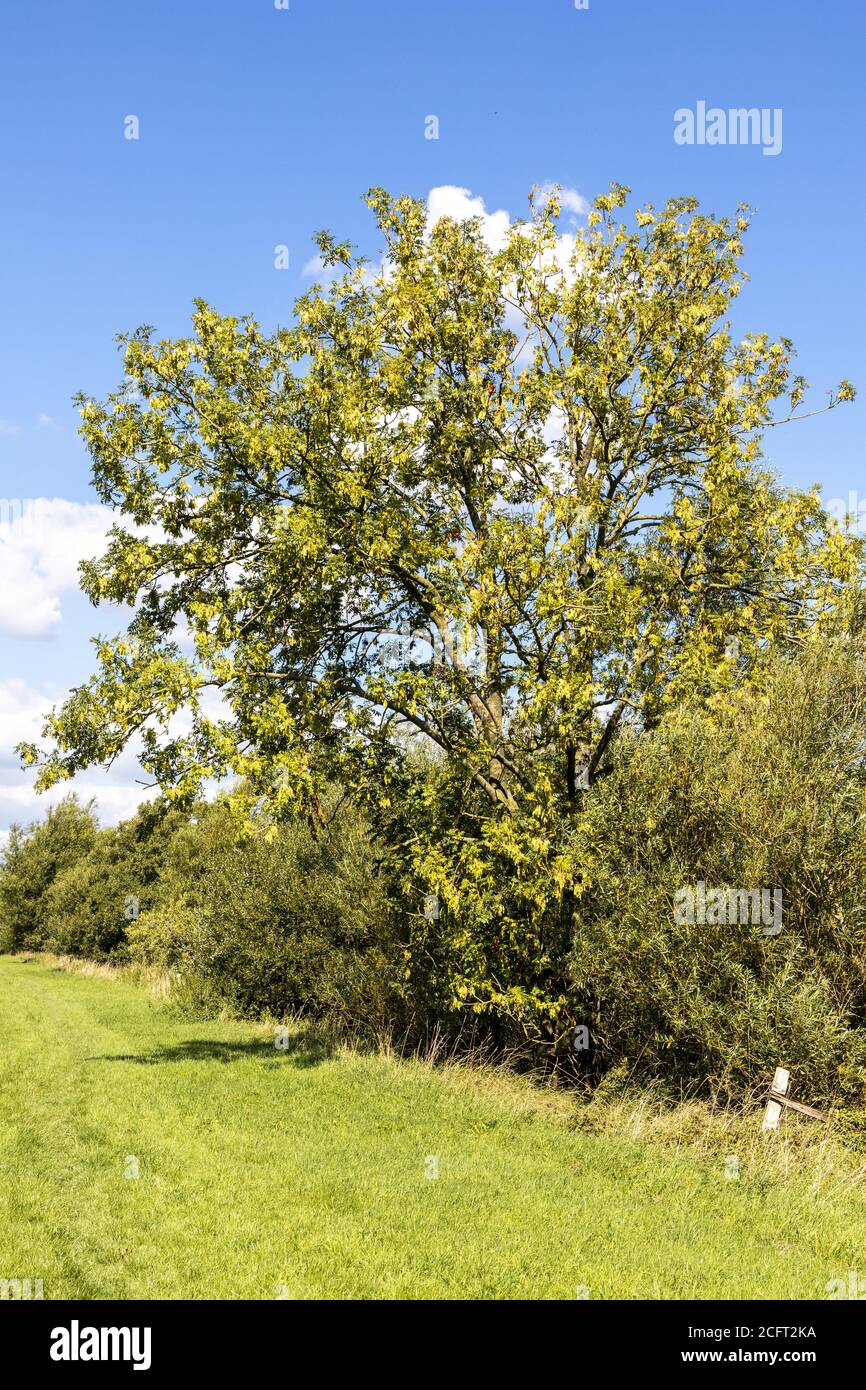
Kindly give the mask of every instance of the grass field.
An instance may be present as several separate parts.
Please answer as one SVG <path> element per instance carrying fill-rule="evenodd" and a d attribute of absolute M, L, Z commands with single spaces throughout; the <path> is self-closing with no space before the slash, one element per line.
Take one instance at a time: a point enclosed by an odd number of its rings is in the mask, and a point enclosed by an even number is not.
<path fill-rule="evenodd" d="M 308 1045 L 298 1033 L 284 1053 L 264 1030 L 241 1022 L 186 1022 L 142 988 L 119 980 L 59 971 L 40 961 L 3 957 L 0 961 L 0 1278 L 42 1278 L 45 1298 L 534 1298 L 689 1298 L 823 1299 L 827 1281 L 866 1268 L 866 1204 L 861 1186 L 827 1155 L 794 1161 L 786 1178 L 777 1152 L 764 1164 L 758 1149 L 745 1157 L 738 1181 L 727 1179 L 722 1157 L 630 1135 L 585 1132 L 572 1099 L 540 1097 L 524 1084 L 468 1071 Z"/>

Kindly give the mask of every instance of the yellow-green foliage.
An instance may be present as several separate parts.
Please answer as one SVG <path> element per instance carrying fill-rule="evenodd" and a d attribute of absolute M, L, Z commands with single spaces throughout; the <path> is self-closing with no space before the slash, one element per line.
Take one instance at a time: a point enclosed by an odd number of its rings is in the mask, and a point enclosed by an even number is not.
<path fill-rule="evenodd" d="M 405 978 L 428 977 L 443 1008 L 505 1020 L 533 1036 L 560 1031 L 567 1011 L 560 959 L 581 877 L 561 834 L 562 818 L 579 817 L 586 786 L 605 771 L 617 730 L 632 718 L 651 724 L 693 696 L 747 677 L 762 647 L 797 639 L 829 615 L 840 587 L 858 572 L 860 541 L 828 525 L 816 493 L 782 489 L 761 461 L 763 427 L 799 410 L 806 385 L 793 371 L 792 343 L 759 333 L 734 340 L 726 315 L 743 282 L 741 258 L 749 216 L 708 217 L 688 198 L 620 220 L 628 191 L 617 185 L 596 200 L 584 230 L 561 237 L 556 194 L 539 198 L 494 251 L 475 222 L 429 221 L 423 203 L 374 190 L 367 196 L 385 245 L 378 271 L 325 233 L 318 238 L 324 262 L 338 274 L 297 301 L 294 323 L 273 333 L 197 302 L 190 337 L 160 342 L 145 328 L 123 339 L 124 382 L 104 403 L 81 397 L 82 428 L 97 492 L 122 521 L 104 558 L 83 567 L 89 598 L 135 608 L 128 632 L 97 641 L 98 671 L 47 723 L 53 750 L 23 749 L 46 785 L 114 755 L 142 730 L 145 767 L 173 799 L 191 798 L 208 776 L 240 776 L 239 813 L 263 797 L 274 819 L 315 812 L 316 799 L 334 782 L 352 791 L 389 847 L 411 921 Z M 439 776 L 420 774 L 412 739 L 438 758 Z M 190 733 L 171 733 L 178 710 L 188 711 Z M 173 640 L 179 622 L 191 632 L 191 651 Z M 843 381 L 828 408 L 854 396 Z M 441 901 L 439 917 L 423 913 L 431 894 Z"/>

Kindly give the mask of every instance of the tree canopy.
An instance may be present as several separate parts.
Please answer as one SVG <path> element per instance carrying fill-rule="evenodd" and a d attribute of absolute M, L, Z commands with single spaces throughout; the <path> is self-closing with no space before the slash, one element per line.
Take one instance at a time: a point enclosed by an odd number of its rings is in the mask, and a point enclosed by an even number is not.
<path fill-rule="evenodd" d="M 716 219 L 685 197 L 620 221 L 628 191 L 616 185 L 595 201 L 584 229 L 562 232 L 556 193 L 531 199 L 529 215 L 491 247 L 480 222 L 430 221 L 423 202 L 373 189 L 367 196 L 385 243 L 381 262 L 370 262 L 324 232 L 317 237 L 328 280 L 299 299 L 292 324 L 268 335 L 250 318 L 226 317 L 197 300 L 189 338 L 160 342 L 147 327 L 121 339 L 125 380 L 105 402 L 79 398 L 97 494 L 123 516 L 105 556 L 82 567 L 86 594 L 134 608 L 127 632 L 97 640 L 98 673 L 47 720 L 47 748 L 23 747 L 43 786 L 115 756 L 135 734 L 143 741 L 142 764 L 171 796 L 193 796 L 207 777 L 240 776 L 247 806 L 264 798 L 273 817 L 309 808 L 334 780 L 401 825 L 398 837 L 448 901 L 448 877 L 430 867 L 464 814 L 470 840 L 510 845 L 513 865 L 538 852 L 559 891 L 570 884 L 550 826 L 578 815 L 583 792 L 604 771 L 618 728 L 651 726 L 686 698 L 727 690 L 768 644 L 795 643 L 831 613 L 841 588 L 857 574 L 860 543 L 827 521 L 817 493 L 782 488 L 761 456 L 764 430 L 800 413 L 807 383 L 794 371 L 792 342 L 757 334 L 735 340 L 726 316 L 745 279 L 741 259 L 749 211 Z M 413 777 L 419 747 L 434 754 L 438 792 Z M 825 408 L 854 397 L 844 380 Z M 460 894 L 477 873 L 464 857 Z"/>

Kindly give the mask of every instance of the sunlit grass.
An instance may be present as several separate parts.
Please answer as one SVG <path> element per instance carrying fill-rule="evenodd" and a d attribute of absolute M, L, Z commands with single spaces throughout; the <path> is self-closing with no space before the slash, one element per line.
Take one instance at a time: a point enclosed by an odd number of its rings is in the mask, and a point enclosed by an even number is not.
<path fill-rule="evenodd" d="M 866 1268 L 866 1206 L 857 1160 L 816 1129 L 768 1140 L 754 1116 L 709 1121 L 702 1106 L 668 1116 L 648 1102 L 584 1109 L 567 1095 L 543 1093 L 499 1073 L 354 1052 L 293 1032 L 288 1051 L 275 1050 L 273 1030 L 237 1022 L 184 1020 L 146 990 L 118 978 L 57 970 L 46 962 L 0 957 L 0 1022 L 3 1044 L 0 1090 L 0 1278 L 42 1278 L 45 1298 L 574 1298 L 581 1289 L 591 1298 L 823 1298 L 827 1281 Z M 739 1178 L 728 1178 L 727 1154 L 739 1155 Z"/>

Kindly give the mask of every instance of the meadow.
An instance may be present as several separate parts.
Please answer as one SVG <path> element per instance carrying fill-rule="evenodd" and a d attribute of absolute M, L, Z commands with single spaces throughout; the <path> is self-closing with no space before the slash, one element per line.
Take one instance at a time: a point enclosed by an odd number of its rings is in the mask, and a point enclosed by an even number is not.
<path fill-rule="evenodd" d="M 830 1282 L 865 1264 L 866 1197 L 859 1158 L 819 1126 L 791 1118 L 778 1136 L 763 1136 L 757 1113 L 716 1117 L 697 1104 L 673 1114 L 631 1101 L 585 1101 L 491 1067 L 425 1060 L 340 1045 L 298 1024 L 277 1048 L 275 1029 L 267 1024 L 191 1017 L 110 967 L 63 969 L 50 957 L 0 957 L 0 1018 L 4 1058 L 0 1078 L 0 1277 L 42 1279 L 45 1299 L 822 1299 Z"/>

